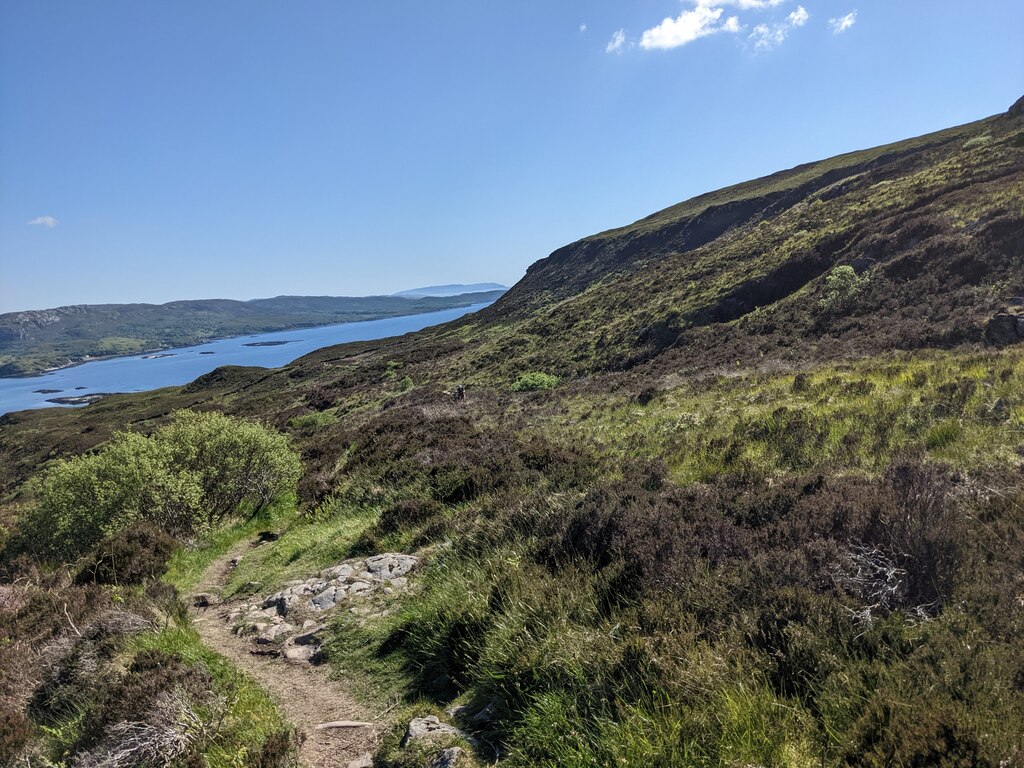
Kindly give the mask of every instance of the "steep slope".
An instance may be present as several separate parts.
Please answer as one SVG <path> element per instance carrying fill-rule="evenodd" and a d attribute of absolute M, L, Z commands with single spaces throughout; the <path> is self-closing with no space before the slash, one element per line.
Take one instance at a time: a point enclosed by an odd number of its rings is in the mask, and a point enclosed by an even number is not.
<path fill-rule="evenodd" d="M 1006 115 L 909 141 L 801 167 L 691 200 L 626 227 L 581 240 L 538 262 L 501 302 L 469 323 L 509 325 L 532 344 L 523 344 L 526 364 L 567 374 L 630 367 L 674 348 L 668 364 L 705 369 L 740 360 L 812 360 L 819 357 L 981 342 L 988 319 L 1006 302 L 1024 291 L 1021 255 L 1020 201 L 1024 196 L 1024 157 L 1021 118 Z M 819 310 L 827 271 L 846 263 L 871 279 L 857 302 L 840 315 Z"/>

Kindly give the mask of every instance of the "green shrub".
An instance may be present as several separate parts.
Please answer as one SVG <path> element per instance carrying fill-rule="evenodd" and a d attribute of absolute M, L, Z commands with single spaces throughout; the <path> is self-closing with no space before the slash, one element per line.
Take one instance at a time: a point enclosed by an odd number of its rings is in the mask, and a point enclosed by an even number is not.
<path fill-rule="evenodd" d="M 522 374 L 515 380 L 511 386 L 511 391 L 515 392 L 536 391 L 552 389 L 559 383 L 559 377 L 541 372 L 535 371 Z"/>
<path fill-rule="evenodd" d="M 336 414 L 328 412 L 316 412 L 299 415 L 289 420 L 288 426 L 293 429 L 309 435 L 334 424 L 338 421 Z"/>
<path fill-rule="evenodd" d="M 217 524 L 247 505 L 260 509 L 296 486 L 302 464 L 284 436 L 265 427 L 218 414 L 178 411 L 171 422 L 148 438 L 132 433 L 119 433 L 97 452 L 58 461 L 29 484 L 36 502 L 19 523 L 17 546 L 45 559 L 70 561 L 97 545 L 104 538 L 145 520 L 172 534 L 186 536 Z"/>
<path fill-rule="evenodd" d="M 837 313 L 849 310 L 864 291 L 869 286 L 871 279 L 867 274 L 858 275 L 854 269 L 848 265 L 836 266 L 825 278 L 825 294 L 819 301 L 819 308 L 828 313 Z"/>

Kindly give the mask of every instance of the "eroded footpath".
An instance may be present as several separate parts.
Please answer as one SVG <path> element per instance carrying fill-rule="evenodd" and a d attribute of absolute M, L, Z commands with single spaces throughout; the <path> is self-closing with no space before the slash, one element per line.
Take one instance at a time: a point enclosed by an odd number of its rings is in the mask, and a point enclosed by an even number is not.
<path fill-rule="evenodd" d="M 354 697 L 343 681 L 330 679 L 328 667 L 310 663 L 309 657 L 302 653 L 291 659 L 275 648 L 261 651 L 252 634 L 236 631 L 239 617 L 254 607 L 243 600 L 219 601 L 217 597 L 227 582 L 233 563 L 249 546 L 243 544 L 219 558 L 207 569 L 195 592 L 207 597 L 191 601 L 194 625 L 207 646 L 229 659 L 270 693 L 286 718 L 296 727 L 300 737 L 299 757 L 301 764 L 310 768 L 354 768 L 371 765 L 370 756 L 376 748 L 380 734 L 385 726 L 384 713 L 371 711 Z M 286 622 L 284 615 L 274 622 L 269 610 L 265 609 L 265 627 L 279 627 Z"/>

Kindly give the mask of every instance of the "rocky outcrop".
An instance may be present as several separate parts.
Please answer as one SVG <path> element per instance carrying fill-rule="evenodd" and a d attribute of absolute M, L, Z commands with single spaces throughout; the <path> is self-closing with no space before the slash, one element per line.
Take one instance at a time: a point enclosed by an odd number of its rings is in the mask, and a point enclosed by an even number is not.
<path fill-rule="evenodd" d="M 1015 102 L 1009 109 L 1007 114 L 1012 117 L 1019 117 L 1024 116 L 1024 96 L 1023 96 Z"/>
<path fill-rule="evenodd" d="M 998 346 L 1005 346 L 1024 341 L 1024 306 L 1012 302 L 1009 306 L 990 318 L 986 325 L 985 332 L 986 340 L 991 344 Z"/>
<path fill-rule="evenodd" d="M 410 574 L 420 565 L 418 557 L 397 553 L 387 553 L 363 559 L 347 560 L 330 567 L 309 578 L 290 581 L 276 593 L 237 605 L 227 616 L 235 625 L 235 632 L 252 636 L 262 652 L 281 656 L 290 661 L 316 662 L 322 644 L 325 614 L 343 606 L 353 613 L 363 618 L 382 615 L 388 611 L 387 599 L 408 588 Z"/>

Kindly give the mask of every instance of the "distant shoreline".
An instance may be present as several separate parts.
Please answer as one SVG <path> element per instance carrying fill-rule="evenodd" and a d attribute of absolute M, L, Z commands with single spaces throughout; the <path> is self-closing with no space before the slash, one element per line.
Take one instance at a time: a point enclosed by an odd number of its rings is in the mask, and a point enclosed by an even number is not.
<path fill-rule="evenodd" d="M 331 326 L 417 316 L 437 313 L 474 305 L 472 303 L 461 307 L 456 306 L 419 312 L 404 313 L 373 318 L 346 320 L 290 326 L 251 333 L 223 335 L 205 338 L 196 342 L 179 346 L 163 345 L 145 349 L 129 354 L 92 356 L 70 361 L 65 364 L 51 367 L 32 372 L 3 375 L 0 379 L 23 379 L 40 378 L 55 373 L 90 363 L 155 355 L 170 350 L 186 349 L 220 341 L 258 336 L 264 334 L 322 328 Z M 259 346 L 276 346 L 290 342 L 272 343 L 260 343 Z M 198 354 L 216 354 L 211 351 Z"/>

